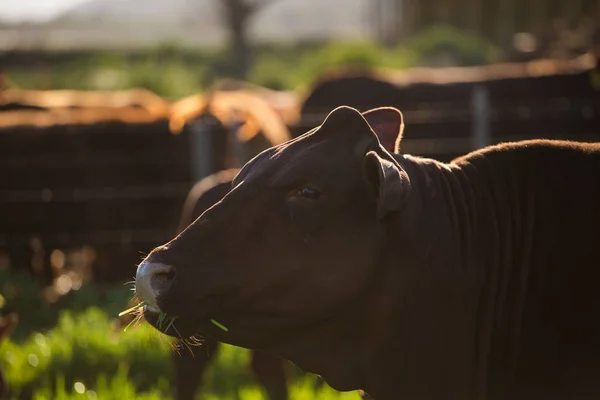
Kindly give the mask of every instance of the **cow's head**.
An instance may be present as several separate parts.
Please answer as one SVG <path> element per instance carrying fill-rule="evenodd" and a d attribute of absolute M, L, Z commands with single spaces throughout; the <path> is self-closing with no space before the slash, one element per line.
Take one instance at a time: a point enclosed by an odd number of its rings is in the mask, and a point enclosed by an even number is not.
<path fill-rule="evenodd" d="M 152 251 L 139 266 L 136 279 L 136 294 L 147 303 L 144 312 L 146 319 L 157 327 L 159 311 L 176 318 L 171 328 L 161 328 L 166 334 L 186 336 L 197 333 L 243 347 L 268 349 L 336 318 L 341 313 L 347 313 L 350 305 L 359 300 L 376 275 L 389 218 L 402 210 L 410 185 L 408 176 L 396 160 L 381 144 L 377 136 L 399 136 L 402 129 L 402 117 L 398 109 L 381 108 L 362 114 L 353 108 L 339 107 L 328 115 L 322 125 L 293 140 L 264 151 L 245 165 L 233 181 L 232 190 L 170 242 Z M 228 328 L 226 332 L 211 323 L 213 318 Z"/>

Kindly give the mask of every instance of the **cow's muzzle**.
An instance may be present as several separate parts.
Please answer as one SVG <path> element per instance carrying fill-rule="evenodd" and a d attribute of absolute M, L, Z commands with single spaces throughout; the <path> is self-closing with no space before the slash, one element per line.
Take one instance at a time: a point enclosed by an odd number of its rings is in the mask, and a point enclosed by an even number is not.
<path fill-rule="evenodd" d="M 175 270 L 172 266 L 159 263 L 154 263 L 150 261 L 144 261 L 137 267 L 135 289 L 136 295 L 149 306 L 153 308 L 158 308 L 157 301 L 157 297 L 169 289 L 175 276 Z"/>

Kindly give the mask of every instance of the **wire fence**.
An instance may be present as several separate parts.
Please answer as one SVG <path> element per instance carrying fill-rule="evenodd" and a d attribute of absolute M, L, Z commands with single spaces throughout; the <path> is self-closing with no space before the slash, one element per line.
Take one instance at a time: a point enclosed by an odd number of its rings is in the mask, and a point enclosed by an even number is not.
<path fill-rule="evenodd" d="M 172 134 L 164 117 L 152 122 L 101 121 L 97 123 L 39 126 L 23 124 L 0 127 L 0 251 L 10 259 L 11 268 L 27 268 L 34 252 L 51 254 L 54 249 L 66 250 L 90 246 L 96 249 L 97 257 L 93 266 L 95 279 L 105 281 L 130 279 L 142 254 L 171 239 L 175 233 L 185 198 L 197 177 L 192 160 L 208 152 L 190 144 L 192 133 Z M 594 86 L 590 69 L 554 77 L 536 77 L 491 81 L 469 82 L 446 85 L 409 85 L 396 87 L 394 98 L 380 98 L 386 104 L 359 104 L 365 89 L 357 90 L 357 104 L 365 109 L 390 104 L 402 110 L 406 127 L 401 147 L 402 152 L 449 161 L 453 158 L 485 145 L 505 141 L 540 138 L 600 141 L 600 90 Z M 290 130 L 304 131 L 321 123 L 326 115 L 337 105 L 352 103 L 352 96 L 339 98 L 333 88 L 331 98 L 304 110 L 296 126 L 290 126 Z M 213 158 L 225 158 L 221 148 L 212 152 Z"/>

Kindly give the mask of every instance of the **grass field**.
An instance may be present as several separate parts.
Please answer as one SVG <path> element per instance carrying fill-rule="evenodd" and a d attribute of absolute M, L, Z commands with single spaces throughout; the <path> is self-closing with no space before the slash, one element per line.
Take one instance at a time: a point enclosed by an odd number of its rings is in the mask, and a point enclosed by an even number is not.
<path fill-rule="evenodd" d="M 124 331 L 117 323 L 116 315 L 126 304 L 131 291 L 123 286 L 100 289 L 88 284 L 53 304 L 46 303 L 36 294 L 37 286 L 30 277 L 23 274 L 12 276 L 0 272 L 0 292 L 6 300 L 5 310 L 18 311 L 21 318 L 19 327 L 11 339 L 0 344 L 0 363 L 13 390 L 12 399 L 56 400 L 77 399 L 143 399 L 171 399 L 173 394 L 171 357 L 174 350 L 170 340 L 147 325 L 141 324 Z M 247 400 L 264 398 L 261 390 L 249 371 L 250 351 L 229 345 L 221 345 L 216 359 L 207 370 L 198 397 L 209 399 Z M 288 367 L 291 379 L 290 394 L 292 399 L 360 399 L 357 392 L 340 393 L 325 385 L 317 388 L 317 377 L 302 372 L 290 363 Z"/>

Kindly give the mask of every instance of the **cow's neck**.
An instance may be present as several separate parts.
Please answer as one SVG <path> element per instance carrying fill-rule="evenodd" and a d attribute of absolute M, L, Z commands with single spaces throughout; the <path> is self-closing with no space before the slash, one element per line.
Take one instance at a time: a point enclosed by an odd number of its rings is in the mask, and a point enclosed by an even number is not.
<path fill-rule="evenodd" d="M 479 256 L 485 254 L 477 234 L 490 211 L 480 209 L 468 175 L 458 168 L 433 161 L 403 156 L 399 160 L 411 178 L 412 192 L 390 235 L 394 241 L 388 247 L 393 250 L 386 260 L 387 275 L 383 283 L 385 299 L 392 302 L 393 315 L 381 323 L 388 327 L 388 333 L 374 352 L 365 390 L 377 399 L 395 398 L 446 399 L 476 399 L 485 391 L 486 361 L 486 343 L 482 342 L 480 319 L 483 274 L 480 267 L 486 261 Z M 373 313 L 371 324 L 377 324 L 377 313 Z"/>
<path fill-rule="evenodd" d="M 489 155 L 486 159 L 449 165 L 409 156 L 397 157 L 411 178 L 412 190 L 408 207 L 398 220 L 400 243 L 410 243 L 399 251 L 398 259 L 405 263 L 389 269 L 396 272 L 400 288 L 397 299 L 398 311 L 394 320 L 403 324 L 395 327 L 394 341 L 389 347 L 390 361 L 383 364 L 392 365 L 393 358 L 406 360 L 405 370 L 398 369 L 397 385 L 415 388 L 405 394 L 424 399 L 447 398 L 482 399 L 496 387 L 508 384 L 511 378 L 519 348 L 513 333 L 518 331 L 520 310 L 525 303 L 522 275 L 529 271 L 527 264 L 531 250 L 531 237 L 527 237 L 532 228 L 534 190 L 526 190 L 533 184 L 531 176 L 536 167 L 500 153 Z M 410 227 L 410 232 L 402 231 L 405 226 Z"/>

